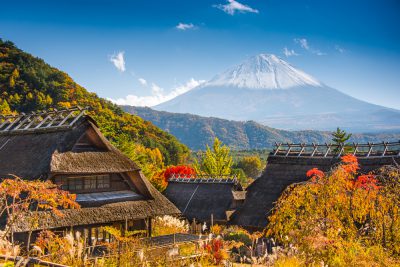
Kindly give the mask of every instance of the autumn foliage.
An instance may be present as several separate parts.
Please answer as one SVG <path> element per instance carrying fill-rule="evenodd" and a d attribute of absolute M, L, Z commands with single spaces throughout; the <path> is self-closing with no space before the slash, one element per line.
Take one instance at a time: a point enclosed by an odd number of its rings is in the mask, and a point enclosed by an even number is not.
<path fill-rule="evenodd" d="M 218 238 L 215 238 L 213 239 L 204 245 L 205 250 L 211 255 L 214 260 L 215 264 L 219 265 L 222 261 L 228 257 L 228 256 L 225 250 L 224 249 L 224 241 Z"/>
<path fill-rule="evenodd" d="M 313 264 L 322 262 L 330 266 L 368 266 L 391 265 L 400 254 L 400 200 L 398 196 L 400 192 L 400 172 L 398 168 L 383 169 L 376 173 L 358 174 L 359 166 L 357 159 L 354 155 L 346 155 L 341 158 L 341 164 L 327 174 L 315 168 L 307 171 L 308 182 L 290 186 L 282 194 L 269 218 L 266 234 L 288 247 L 295 247 L 299 257 L 303 257 L 306 263 Z"/>
<path fill-rule="evenodd" d="M 173 176 L 183 178 L 188 178 L 193 177 L 196 173 L 194 169 L 192 167 L 183 165 L 179 165 L 177 166 L 171 166 L 167 168 L 166 169 L 164 172 L 164 178 L 166 181 Z"/>
<path fill-rule="evenodd" d="M 79 208 L 79 204 L 75 201 L 76 196 L 66 191 L 60 189 L 50 181 L 39 181 L 41 180 L 27 181 L 16 177 L 12 179 L 2 179 L 0 186 L 0 218 L 4 215 L 7 217 L 7 220 L 3 238 L 10 238 L 13 244 L 13 236 L 15 224 L 23 219 L 25 221 L 34 228 L 38 225 L 40 220 L 44 220 L 44 214 L 39 215 L 38 211 L 48 211 L 48 215 L 54 214 L 57 216 L 64 216 L 60 209 Z M 27 245 L 27 249 L 29 252 L 30 244 L 30 234 L 29 235 Z M 35 230 L 31 229 L 30 233 Z"/>

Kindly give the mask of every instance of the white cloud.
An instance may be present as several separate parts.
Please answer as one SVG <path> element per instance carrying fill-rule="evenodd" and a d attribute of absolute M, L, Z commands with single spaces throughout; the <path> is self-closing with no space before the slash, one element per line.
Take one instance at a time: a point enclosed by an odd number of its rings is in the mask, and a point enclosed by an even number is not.
<path fill-rule="evenodd" d="M 344 53 L 345 51 L 345 49 L 344 49 L 338 45 L 335 45 L 335 50 L 336 50 L 341 53 Z"/>
<path fill-rule="evenodd" d="M 328 54 L 327 53 L 319 51 L 320 50 L 316 50 L 311 53 L 313 53 L 319 56 L 323 56 Z"/>
<path fill-rule="evenodd" d="M 138 78 L 139 83 L 143 85 L 143 86 L 147 86 L 148 84 L 146 80 L 142 78 Z"/>
<path fill-rule="evenodd" d="M 125 68 L 124 51 L 120 52 L 111 56 L 110 55 L 110 60 L 119 71 L 124 72 L 126 70 Z"/>
<path fill-rule="evenodd" d="M 236 13 L 234 12 L 247 13 L 247 12 L 254 13 L 258 13 L 260 12 L 256 9 L 254 9 L 247 5 L 243 4 L 240 3 L 234 0 L 227 0 L 228 2 L 227 4 L 223 4 L 213 5 L 215 7 L 221 10 L 230 15 L 234 15 Z"/>
<path fill-rule="evenodd" d="M 196 87 L 205 82 L 205 80 L 196 80 L 192 78 L 189 81 L 182 85 L 180 85 L 175 88 L 169 93 L 165 94 L 164 89 L 160 87 L 154 83 L 151 84 L 151 95 L 145 96 L 129 95 L 124 98 L 120 98 L 115 100 L 109 99 L 111 101 L 119 105 L 145 106 L 154 106 L 161 103 L 172 99 Z"/>
<path fill-rule="evenodd" d="M 311 48 L 309 47 L 307 39 L 303 38 L 295 38 L 294 41 L 300 45 L 303 49 L 308 50 Z"/>
<path fill-rule="evenodd" d="M 286 46 L 285 48 L 284 46 L 283 53 L 286 57 L 295 56 L 300 55 L 293 50 L 294 49 L 289 50 Z"/>
<path fill-rule="evenodd" d="M 195 27 L 195 25 L 191 23 L 189 24 L 183 23 L 179 23 L 176 27 L 177 29 L 181 30 L 185 31 L 183 30 L 194 29 Z"/>
<path fill-rule="evenodd" d="M 325 52 L 321 52 L 320 50 L 312 48 L 309 44 L 308 40 L 304 38 L 296 38 L 295 37 L 294 42 L 300 45 L 300 47 L 310 52 L 311 53 L 319 56 L 326 55 L 326 53 Z"/>

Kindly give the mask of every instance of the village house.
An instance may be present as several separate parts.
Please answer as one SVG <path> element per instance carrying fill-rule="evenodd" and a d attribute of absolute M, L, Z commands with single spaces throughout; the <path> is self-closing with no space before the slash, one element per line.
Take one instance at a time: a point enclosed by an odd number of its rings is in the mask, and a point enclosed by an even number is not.
<path fill-rule="evenodd" d="M 245 192 L 238 182 L 236 178 L 213 178 L 179 177 L 171 177 L 168 182 L 168 186 L 163 194 L 181 211 L 183 216 L 191 222 L 206 223 L 207 225 L 216 224 L 226 224 L 226 223 L 233 212 L 242 204 L 245 198 Z"/>
<path fill-rule="evenodd" d="M 16 176 L 29 180 L 38 179 L 43 181 L 50 180 L 65 190 L 75 194 L 81 209 L 65 209 L 61 217 L 42 211 L 37 225 L 32 229 L 27 220 L 21 220 L 17 222 L 14 230 L 16 239 L 24 240 L 28 231 L 37 232 L 46 229 L 62 232 L 72 230 L 82 232 L 91 244 L 95 240 L 107 241 L 110 237 L 105 232 L 101 230 L 101 226 L 110 225 L 129 230 L 144 230 L 147 236 L 151 236 L 152 219 L 156 216 L 180 214 L 179 210 L 150 184 L 137 165 L 119 151 L 103 136 L 94 120 L 85 114 L 85 110 L 78 108 L 69 109 L 15 116 L 3 117 L 0 123 L 0 174 L 1 178 Z"/>
<path fill-rule="evenodd" d="M 290 185 L 306 181 L 309 179 L 306 175 L 307 171 L 313 168 L 317 168 L 325 172 L 329 171 L 340 162 L 340 158 L 347 150 L 356 156 L 360 165 L 360 173 L 367 173 L 376 170 L 385 165 L 396 165 L 400 164 L 400 142 L 385 142 L 374 144 L 370 143 L 366 144 L 355 144 L 344 147 L 344 146 L 308 144 L 277 144 L 276 148 L 269 154 L 267 166 L 260 177 L 258 178 L 247 188 L 246 199 L 244 203 L 231 217 L 229 224 L 234 225 L 238 225 L 252 231 L 262 231 L 267 226 L 268 220 L 275 203 L 286 188 Z"/>

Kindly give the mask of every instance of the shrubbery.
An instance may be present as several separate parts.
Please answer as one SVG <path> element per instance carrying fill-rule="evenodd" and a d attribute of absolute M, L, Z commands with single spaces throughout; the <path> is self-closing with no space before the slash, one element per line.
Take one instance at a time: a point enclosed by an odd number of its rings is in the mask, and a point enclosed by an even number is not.
<path fill-rule="evenodd" d="M 342 156 L 342 163 L 329 173 L 324 173 L 315 168 L 306 173 L 311 179 L 306 182 L 293 185 L 286 189 L 279 199 L 271 216 L 266 230 L 267 236 L 273 236 L 278 242 L 286 247 L 296 248 L 298 257 L 304 259 L 306 264 L 314 264 L 322 262 L 330 266 L 348 266 L 354 264 L 361 266 L 387 266 L 395 263 L 400 251 L 400 197 L 400 173 L 398 168 L 390 167 L 382 168 L 377 174 L 358 174 L 359 168 L 357 158 L 351 155 Z"/>

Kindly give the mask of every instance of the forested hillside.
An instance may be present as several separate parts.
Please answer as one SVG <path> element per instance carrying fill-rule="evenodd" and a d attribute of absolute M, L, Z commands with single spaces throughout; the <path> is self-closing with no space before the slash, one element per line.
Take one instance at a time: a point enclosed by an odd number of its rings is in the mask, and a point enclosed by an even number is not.
<path fill-rule="evenodd" d="M 63 108 L 77 105 L 90 108 L 89 114 L 98 122 L 102 132 L 109 140 L 132 158 L 142 162 L 142 167 L 153 169 L 153 172 L 162 165 L 179 164 L 184 163 L 189 155 L 189 149 L 178 141 L 175 137 L 154 126 L 151 122 L 146 121 L 137 116 L 126 113 L 119 107 L 78 85 L 68 74 L 50 66 L 41 59 L 35 57 L 19 49 L 12 42 L 0 40 L 0 114 L 4 114 L 37 111 L 52 108 Z M 148 174 L 152 172 L 148 169 Z"/>
<path fill-rule="evenodd" d="M 216 136 L 225 144 L 234 149 L 261 149 L 272 148 L 276 142 L 307 143 L 319 143 L 330 142 L 332 137 L 330 132 L 316 131 L 291 131 L 281 130 L 262 125 L 253 121 L 241 122 L 243 121 L 234 121 L 210 117 L 205 117 L 189 114 L 164 112 L 142 107 L 122 106 L 124 110 L 132 114 L 135 114 L 145 119 L 150 121 L 162 129 L 174 135 L 182 142 L 194 150 L 205 149 L 206 145 L 212 143 Z M 353 134 L 350 141 L 362 143 L 369 142 L 396 141 L 400 139 L 400 133 L 396 132 L 392 133 Z"/>

